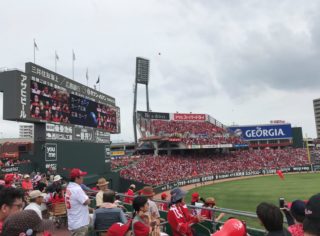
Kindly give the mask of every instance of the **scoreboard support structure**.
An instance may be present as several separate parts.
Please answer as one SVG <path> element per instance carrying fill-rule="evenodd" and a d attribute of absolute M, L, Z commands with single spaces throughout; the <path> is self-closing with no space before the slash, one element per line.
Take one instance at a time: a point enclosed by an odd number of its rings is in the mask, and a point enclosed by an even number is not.
<path fill-rule="evenodd" d="M 148 88 L 149 80 L 149 68 L 150 61 L 147 59 L 142 58 L 137 56 L 136 61 L 136 76 L 134 86 L 134 96 L 133 115 L 133 119 L 134 139 L 136 147 L 138 142 L 137 137 L 137 102 L 138 84 L 141 84 L 146 86 L 146 96 L 147 112 L 150 112 L 149 99 L 149 92 Z"/>

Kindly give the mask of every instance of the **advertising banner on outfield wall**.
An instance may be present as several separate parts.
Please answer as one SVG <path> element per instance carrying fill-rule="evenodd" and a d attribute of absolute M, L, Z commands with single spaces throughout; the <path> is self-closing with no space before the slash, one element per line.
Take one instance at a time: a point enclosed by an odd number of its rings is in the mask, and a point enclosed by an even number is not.
<path fill-rule="evenodd" d="M 285 139 L 289 139 L 292 138 L 292 131 L 291 124 L 281 124 L 277 125 L 273 124 L 275 125 L 247 126 L 237 126 L 229 127 L 228 129 L 236 135 L 243 138 L 243 139 L 247 141 L 254 140 Z"/>
<path fill-rule="evenodd" d="M 200 183 L 210 181 L 237 177 L 252 176 L 270 174 L 276 174 L 277 169 L 260 169 L 262 170 L 252 171 L 235 172 L 229 173 L 225 173 L 221 174 L 198 177 L 193 178 L 163 185 L 158 187 L 154 189 L 156 193 L 169 190 L 174 188 L 192 184 Z M 302 172 L 311 171 L 311 166 L 307 165 L 305 166 L 299 166 L 293 167 L 281 168 L 282 173 L 297 172 Z M 313 167 L 317 166 L 318 170 L 320 170 L 320 165 L 314 165 Z"/>

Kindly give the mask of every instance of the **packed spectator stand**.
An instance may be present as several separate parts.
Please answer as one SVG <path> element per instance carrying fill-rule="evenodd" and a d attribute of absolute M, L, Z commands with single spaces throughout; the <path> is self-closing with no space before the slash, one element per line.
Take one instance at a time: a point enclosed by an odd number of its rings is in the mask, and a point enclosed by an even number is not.
<path fill-rule="evenodd" d="M 221 125 L 221 127 L 207 121 L 185 121 L 163 120 L 142 120 L 139 124 L 142 136 L 146 136 L 147 131 L 151 136 L 165 137 L 169 137 L 180 138 L 182 143 L 186 145 L 204 145 L 227 144 L 239 144 L 244 142 L 240 138 L 228 133 L 226 129 Z"/>
<path fill-rule="evenodd" d="M 151 185 L 159 185 L 198 176 L 243 171 L 253 171 L 263 169 L 276 169 L 286 167 L 309 165 L 306 149 L 288 149 L 243 150 L 239 150 L 228 153 L 205 154 L 189 155 L 173 155 L 171 156 L 167 155 L 155 157 L 156 156 L 141 156 L 140 160 L 135 165 L 120 171 L 121 176 L 124 178 L 140 182 Z"/>

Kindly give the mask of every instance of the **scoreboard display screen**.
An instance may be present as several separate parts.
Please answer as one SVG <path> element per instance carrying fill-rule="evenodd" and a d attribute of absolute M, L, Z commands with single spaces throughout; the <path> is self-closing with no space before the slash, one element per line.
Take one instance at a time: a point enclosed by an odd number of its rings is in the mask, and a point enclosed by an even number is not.
<path fill-rule="evenodd" d="M 0 72 L 0 89 L 4 94 L 4 99 L 3 118 L 9 120 L 33 123 L 46 123 L 46 136 L 50 141 L 58 138 L 62 140 L 71 140 L 75 139 L 86 140 L 94 142 L 104 142 L 110 139 L 108 134 L 113 133 L 120 133 L 120 108 L 116 105 L 115 98 L 59 74 L 33 63 L 26 63 L 25 72 L 18 70 L 13 70 Z"/>
<path fill-rule="evenodd" d="M 27 97 L 30 97 L 30 101 L 27 105 L 27 119 L 34 121 L 62 124 L 68 124 L 95 128 L 112 133 L 120 133 L 120 112 L 119 107 L 115 106 L 115 99 L 100 92 L 41 67 L 32 63 L 26 63 L 26 72 L 30 81 L 27 91 Z"/>
<path fill-rule="evenodd" d="M 32 79 L 31 83 L 30 100 L 30 117 L 42 121 L 79 125 L 102 129 L 111 133 L 117 133 L 117 111 L 116 107 L 109 105 L 104 105 L 93 101 L 70 93 L 64 88 L 55 88 Z"/>

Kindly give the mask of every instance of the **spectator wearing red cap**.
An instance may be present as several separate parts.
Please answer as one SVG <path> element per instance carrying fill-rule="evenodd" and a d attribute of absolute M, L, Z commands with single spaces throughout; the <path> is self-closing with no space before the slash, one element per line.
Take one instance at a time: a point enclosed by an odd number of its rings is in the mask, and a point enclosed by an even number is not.
<path fill-rule="evenodd" d="M 131 184 L 128 190 L 128 191 L 124 194 L 128 196 L 126 198 L 125 196 L 124 202 L 130 204 L 132 204 L 134 195 L 134 190 L 135 192 L 136 186 L 133 184 Z"/>
<path fill-rule="evenodd" d="M 15 178 L 15 174 L 9 173 L 11 174 L 6 174 L 4 179 L 5 181 L 5 187 L 15 187 L 14 182 Z"/>
<path fill-rule="evenodd" d="M 148 213 L 152 220 L 157 220 L 158 222 L 158 224 L 160 224 L 159 217 L 160 219 L 160 214 L 156 203 L 153 200 L 153 196 L 156 194 L 151 186 L 145 186 L 140 192 L 140 193 L 142 196 L 146 196 L 148 198 L 148 202 L 149 208 Z"/>
<path fill-rule="evenodd" d="M 173 236 L 179 236 L 183 235 L 188 236 L 192 236 L 193 234 L 191 228 L 192 224 L 197 223 L 205 219 L 201 216 L 192 216 L 189 212 L 186 205 L 185 206 L 184 197 L 188 193 L 179 188 L 176 188 L 171 191 L 171 204 L 170 208 L 168 212 L 167 219 L 171 227 L 173 234 Z"/>
<path fill-rule="evenodd" d="M 198 192 L 193 192 L 195 193 L 192 193 L 191 197 L 192 197 L 191 201 L 191 205 L 198 207 L 202 207 L 203 205 L 202 201 L 201 203 L 200 200 L 201 199 L 203 198 L 200 198 L 200 196 Z M 199 208 L 194 208 L 191 210 L 191 214 L 195 216 L 198 215 L 200 215 L 201 209 Z"/>
<path fill-rule="evenodd" d="M 159 210 L 164 211 L 168 211 L 168 203 L 164 202 L 160 202 L 162 203 L 159 203 Z M 161 200 L 163 201 L 167 201 L 167 198 L 168 196 L 165 192 L 161 194 Z"/>
<path fill-rule="evenodd" d="M 245 236 L 247 235 L 246 231 L 246 227 L 244 223 L 237 219 L 228 219 L 219 231 L 218 231 L 211 235 L 214 236 Z"/>
<path fill-rule="evenodd" d="M 68 228 L 71 232 L 71 236 L 86 236 L 88 232 L 89 223 L 90 223 L 88 206 L 90 203 L 89 197 L 85 193 L 80 186 L 83 182 L 83 176 L 87 175 L 87 173 L 75 168 L 71 170 L 70 177 L 70 181 L 67 187 L 65 199 L 67 208 L 68 222 Z"/>
<path fill-rule="evenodd" d="M 22 210 L 24 206 L 23 197 L 24 199 L 24 193 L 21 189 L 9 188 L 2 188 L 0 192 L 0 234 L 2 231 L 2 226 L 5 219 L 11 215 L 16 213 Z"/>

